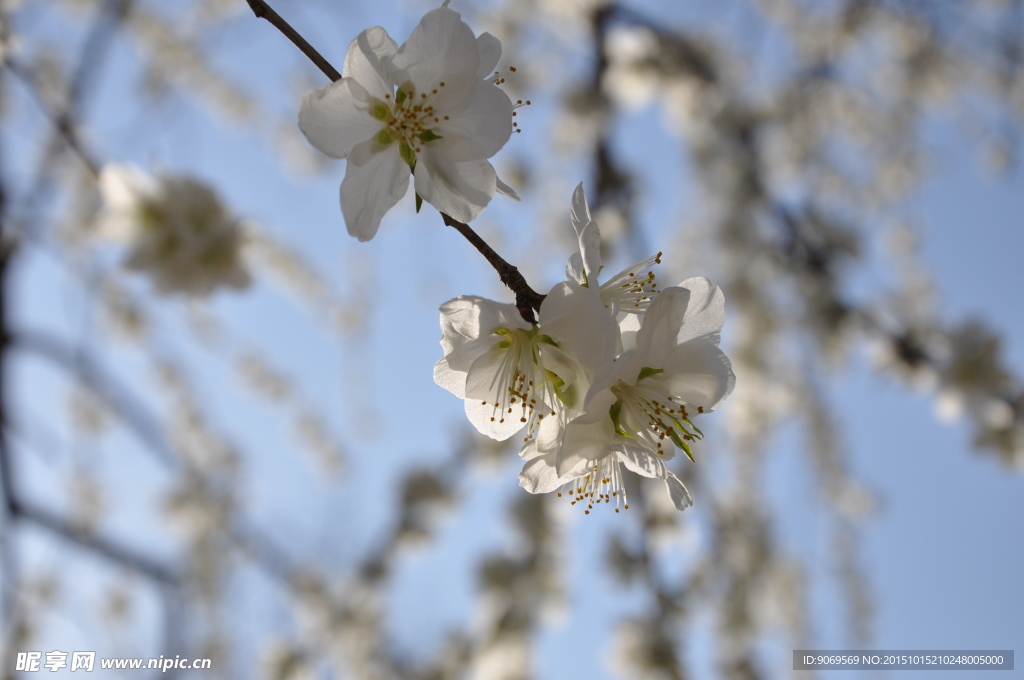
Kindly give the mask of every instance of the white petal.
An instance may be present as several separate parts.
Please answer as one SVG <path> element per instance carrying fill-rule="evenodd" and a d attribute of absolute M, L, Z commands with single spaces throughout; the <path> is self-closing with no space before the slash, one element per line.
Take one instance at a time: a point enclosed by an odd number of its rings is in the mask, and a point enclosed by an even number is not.
<path fill-rule="evenodd" d="M 99 179 L 99 186 L 106 208 L 110 210 L 130 210 L 135 208 L 139 202 L 156 195 L 158 188 L 156 180 L 140 168 L 130 164 L 107 164 L 102 168 Z"/>
<path fill-rule="evenodd" d="M 363 242 L 373 238 L 385 213 L 405 195 L 409 182 L 408 167 L 397 152 L 397 145 L 374 155 L 365 165 L 358 166 L 349 162 L 340 191 L 341 208 L 349 233 Z"/>
<path fill-rule="evenodd" d="M 552 492 L 564 485 L 569 479 L 559 477 L 554 467 L 547 457 L 535 457 L 526 463 L 519 475 L 520 485 L 529 492 L 535 494 Z"/>
<path fill-rule="evenodd" d="M 584 274 L 584 266 L 581 252 L 575 252 L 571 254 L 566 266 L 566 279 L 574 282 L 582 286 L 586 281 Z"/>
<path fill-rule="evenodd" d="M 662 459 L 644 449 L 627 444 L 620 446 L 616 454 L 616 459 L 632 472 L 648 478 L 666 479 L 670 473 Z"/>
<path fill-rule="evenodd" d="M 447 357 L 444 357 L 436 363 L 433 376 L 435 383 L 461 399 L 465 399 L 466 372 L 452 369 L 450 365 Z"/>
<path fill-rule="evenodd" d="M 601 268 L 601 238 L 597 222 L 589 222 L 583 229 L 579 237 L 579 245 L 582 262 L 589 286 L 598 289 L 598 278 Z"/>
<path fill-rule="evenodd" d="M 720 333 L 725 321 L 724 294 L 720 288 L 704 277 L 695 277 L 683 281 L 679 286 L 690 290 L 690 295 L 682 327 L 677 337 L 677 342 L 681 343 L 696 339 L 705 340 L 717 345 L 720 341 Z"/>
<path fill-rule="evenodd" d="M 582 183 L 581 181 L 574 190 L 571 201 L 571 211 L 570 215 L 572 225 L 578 237 L 580 236 L 583 230 L 592 220 Z"/>
<path fill-rule="evenodd" d="M 676 475 L 670 472 L 666 478 L 667 489 L 671 500 L 676 508 L 681 511 L 685 510 L 693 505 L 693 501 L 688 491 Z"/>
<path fill-rule="evenodd" d="M 557 471 L 564 476 L 583 465 L 599 460 L 611 454 L 620 436 L 616 434 L 611 420 L 606 409 L 602 417 L 595 422 L 582 424 L 577 421 L 570 422 L 565 428 L 562 445 L 555 462 Z"/>
<path fill-rule="evenodd" d="M 539 317 L 542 330 L 556 341 L 562 349 L 576 358 L 591 377 L 605 373 L 614 358 L 617 337 L 615 323 L 602 304 L 599 291 L 595 288 L 584 288 L 569 282 L 561 282 L 553 287 L 541 305 Z"/>
<path fill-rule="evenodd" d="M 440 323 L 442 331 L 441 346 L 446 355 L 435 365 L 434 374 L 435 382 L 459 398 L 465 398 L 466 375 L 474 361 L 493 347 L 496 342 L 494 331 L 500 328 L 520 328 L 527 329 L 531 326 L 525 322 L 514 305 L 500 303 L 474 296 L 461 296 L 447 302 L 440 307 Z"/>
<path fill-rule="evenodd" d="M 496 177 L 494 169 L 488 161 L 483 160 L 454 163 L 444 156 L 438 149 L 425 145 L 419 153 L 415 170 L 416 190 L 422 198 L 439 211 L 465 223 L 470 222 L 480 214 L 490 201 L 496 190 Z"/>
<path fill-rule="evenodd" d="M 503 182 L 500 178 L 496 176 L 496 192 L 501 194 L 509 198 L 514 201 L 518 202 L 522 201 L 517 194 L 511 187 Z"/>
<path fill-rule="evenodd" d="M 502 51 L 500 40 L 486 32 L 477 37 L 477 44 L 479 48 L 479 61 L 476 76 L 481 79 L 487 79 L 492 75 L 501 55 Z"/>
<path fill-rule="evenodd" d="M 673 351 L 668 362 L 664 366 L 665 372 L 651 378 L 664 384 L 667 392 L 683 400 L 686 405 L 693 407 L 703 407 L 704 411 L 711 411 L 732 392 L 735 384 L 735 376 L 732 370 L 730 361 L 721 350 L 710 342 L 695 340 L 679 346 Z"/>
<path fill-rule="evenodd" d="M 654 368 L 661 368 L 668 359 L 669 354 L 677 345 L 676 339 L 681 327 L 690 296 L 690 290 L 683 288 L 671 287 L 663 290 L 655 296 L 644 316 L 641 327 L 636 336 L 637 351 L 645 357 L 645 365 Z"/>
<path fill-rule="evenodd" d="M 636 336 L 641 326 L 642 320 L 641 315 L 624 313 L 619 315 L 617 320 L 619 328 L 621 347 L 618 349 L 620 354 L 636 349 Z"/>
<path fill-rule="evenodd" d="M 455 162 L 490 158 L 504 146 L 512 134 L 512 104 L 507 95 L 492 82 L 477 81 L 457 106 L 445 110 L 447 120 L 441 120 L 434 128 L 442 138 L 433 144 L 441 148 L 449 159 Z"/>
<path fill-rule="evenodd" d="M 457 104 L 478 80 L 476 73 L 480 60 L 480 49 L 472 30 L 460 19 L 461 15 L 443 6 L 426 14 L 392 61 L 392 75 L 400 86 L 407 80 L 412 82 L 418 93 L 429 92 L 436 87 L 441 91 L 431 100 L 437 110 L 445 110 Z M 440 82 L 446 82 L 444 87 L 439 86 Z"/>
<path fill-rule="evenodd" d="M 505 440 L 526 426 L 524 418 L 528 418 L 521 400 L 515 404 L 508 404 L 508 399 L 502 399 L 504 386 L 509 378 L 508 349 L 494 347 L 476 359 L 468 370 L 465 391 L 465 411 L 470 422 L 482 433 L 496 440 Z M 537 403 L 536 408 L 542 411 L 547 405 Z M 494 407 L 496 401 L 506 406 Z"/>
<path fill-rule="evenodd" d="M 135 165 L 106 164 L 102 169 L 99 179 L 99 187 L 104 203 L 105 210 L 96 223 L 96 236 L 117 241 L 125 241 L 132 238 L 137 226 L 136 211 L 142 201 L 155 199 L 160 191 L 155 180 Z"/>
<path fill-rule="evenodd" d="M 343 68 L 343 75 L 347 78 L 353 78 L 363 86 L 372 96 L 382 99 L 389 94 L 393 94 L 395 85 L 390 76 L 389 63 L 398 52 L 397 44 L 382 27 L 377 26 L 363 31 L 350 45 L 347 51 Z"/>
<path fill-rule="evenodd" d="M 308 94 L 303 100 L 299 115 L 299 127 L 311 144 L 326 155 L 337 158 L 345 158 L 354 146 L 374 137 L 385 124 L 369 115 L 365 104 L 353 93 L 366 92 L 359 84 L 347 78 L 329 84 Z"/>
<path fill-rule="evenodd" d="M 477 296 L 461 296 L 447 302 L 440 307 L 443 336 L 442 343 L 448 353 L 465 342 L 489 336 L 498 328 L 520 328 L 528 330 L 531 326 L 521 317 L 515 305 L 497 302 Z"/>

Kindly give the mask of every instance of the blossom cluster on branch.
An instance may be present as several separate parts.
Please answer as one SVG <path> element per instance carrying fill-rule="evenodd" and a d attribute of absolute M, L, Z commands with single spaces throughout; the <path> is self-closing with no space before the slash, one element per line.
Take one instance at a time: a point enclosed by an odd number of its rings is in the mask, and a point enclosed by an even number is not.
<path fill-rule="evenodd" d="M 465 401 L 466 415 L 478 431 L 501 441 L 525 430 L 520 456 L 526 461 L 519 482 L 532 494 L 560 490 L 575 502 L 587 501 L 587 511 L 600 502 L 628 507 L 621 467 L 642 476 L 665 480 L 674 506 L 681 510 L 693 504 L 685 487 L 665 465 L 679 447 L 693 460 L 691 441 L 703 437 L 693 418 L 714 409 L 733 389 L 735 379 L 730 362 L 718 346 L 724 319 L 724 297 L 721 290 L 705 278 L 692 278 L 660 291 L 649 266 L 660 261 L 661 254 L 641 261 L 600 283 L 600 231 L 591 216 L 581 183 L 573 194 L 571 218 L 580 246 L 566 267 L 567 280 L 554 285 L 540 307 L 538 324 L 525 323 L 514 306 L 472 296 L 455 298 L 441 306 L 442 346 L 446 354 L 435 367 L 435 382 Z"/>
<path fill-rule="evenodd" d="M 554 286 L 539 305 L 539 320 L 528 309 L 465 295 L 441 305 L 442 346 L 446 354 L 435 367 L 435 382 L 465 401 L 466 416 L 481 433 L 502 441 L 525 429 L 521 485 L 534 494 L 560 490 L 589 505 L 605 502 L 628 508 L 621 467 L 643 476 L 665 480 L 674 505 L 681 510 L 693 504 L 688 491 L 665 464 L 679 447 L 692 459 L 691 441 L 703 437 L 693 418 L 716 407 L 732 390 L 735 381 L 730 362 L 717 346 L 725 315 L 722 291 L 705 279 L 690 279 L 660 292 L 648 267 L 660 261 L 660 252 L 601 283 L 600 233 L 580 183 L 573 195 L 571 217 L 579 245 L 566 268 L 566 280 Z M 375 235 L 384 214 L 406 194 L 411 167 L 417 196 L 463 225 L 478 216 L 497 191 L 518 198 L 497 177 L 489 160 L 511 137 L 513 104 L 490 77 L 501 54 L 500 42 L 488 33 L 477 36 L 447 4 L 428 13 L 400 48 L 380 26 L 365 30 L 349 45 L 341 78 L 305 97 L 298 124 L 310 143 L 329 156 L 348 159 L 340 206 L 350 234 L 366 241 Z"/>

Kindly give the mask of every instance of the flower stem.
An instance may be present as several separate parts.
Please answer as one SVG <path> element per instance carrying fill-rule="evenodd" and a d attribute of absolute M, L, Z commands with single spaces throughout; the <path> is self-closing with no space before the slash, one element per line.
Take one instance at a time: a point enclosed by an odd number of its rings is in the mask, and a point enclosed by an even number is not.
<path fill-rule="evenodd" d="M 516 295 L 516 306 L 523 318 L 530 323 L 536 323 L 535 310 L 539 311 L 539 307 L 545 296 L 538 293 L 531 288 L 517 268 L 504 260 L 467 224 L 458 221 L 444 213 L 440 213 L 445 224 L 454 228 L 468 240 L 487 260 L 496 271 L 502 283 Z M 292 27 L 262 0 L 246 0 L 256 17 L 265 19 L 287 37 L 332 81 L 337 81 L 342 78 L 341 74 L 321 55 Z"/>

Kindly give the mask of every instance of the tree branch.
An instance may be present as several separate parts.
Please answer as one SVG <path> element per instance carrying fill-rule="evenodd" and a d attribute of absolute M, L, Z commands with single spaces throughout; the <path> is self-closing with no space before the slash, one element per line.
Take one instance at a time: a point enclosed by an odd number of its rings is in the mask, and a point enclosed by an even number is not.
<path fill-rule="evenodd" d="M 116 563 L 137 571 L 157 582 L 175 586 L 178 582 L 177 576 L 165 566 L 113 541 L 75 527 L 69 521 L 46 509 L 25 502 L 20 499 L 12 498 L 8 500 L 13 504 L 16 518 L 35 524 L 69 541 L 87 549 Z"/>
<path fill-rule="evenodd" d="M 81 351 L 77 351 L 59 338 L 40 332 L 22 330 L 8 334 L 8 346 L 12 349 L 19 349 L 43 358 L 64 369 L 84 383 L 144 444 L 158 456 L 162 463 L 170 467 L 175 466 L 177 457 L 164 438 L 161 426 L 140 407 L 141 400 L 119 385 L 100 364 Z"/>
<path fill-rule="evenodd" d="M 321 55 L 291 26 L 262 0 L 246 0 L 256 17 L 265 19 L 269 22 L 296 45 L 332 82 L 340 80 L 343 76 Z"/>
<path fill-rule="evenodd" d="M 534 311 L 538 311 L 545 297 L 532 289 L 517 268 L 503 259 L 467 224 L 456 220 L 445 213 L 440 213 L 445 224 L 454 228 L 468 240 L 485 258 L 497 272 L 502 283 L 516 295 L 516 306 L 524 320 L 532 324 L 537 323 Z"/>

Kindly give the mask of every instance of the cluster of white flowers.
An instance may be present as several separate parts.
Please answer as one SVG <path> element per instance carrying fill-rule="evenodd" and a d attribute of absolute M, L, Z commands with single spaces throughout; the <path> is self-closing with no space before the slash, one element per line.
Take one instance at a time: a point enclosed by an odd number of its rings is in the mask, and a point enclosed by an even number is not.
<path fill-rule="evenodd" d="M 581 183 L 573 194 L 571 216 L 580 246 L 568 261 L 567 280 L 552 288 L 541 305 L 537 324 L 526 323 L 515 306 L 464 295 L 441 306 L 442 346 L 446 355 L 435 366 L 435 382 L 465 401 L 466 415 L 480 432 L 501 441 L 525 430 L 520 456 L 526 461 L 519 480 L 530 493 L 567 492 L 574 502 L 587 501 L 587 511 L 601 501 L 627 507 L 621 466 L 642 476 L 665 480 L 673 503 L 680 511 L 693 504 L 688 491 L 665 464 L 680 448 L 692 459 L 691 441 L 703 435 L 693 421 L 697 415 L 713 410 L 733 389 L 735 379 L 730 362 L 718 346 L 724 319 L 724 297 L 720 289 L 705 278 L 691 278 L 674 287 L 659 290 L 649 266 L 660 261 L 660 255 L 642 261 L 600 284 L 600 232 L 591 217 Z"/>
<path fill-rule="evenodd" d="M 123 262 L 126 267 L 149 275 L 158 291 L 168 294 L 181 293 L 198 296 L 207 295 L 219 287 L 245 288 L 251 280 L 242 260 L 244 234 L 237 220 L 224 207 L 210 188 L 189 177 L 169 175 L 156 179 L 135 166 L 108 164 L 101 172 L 99 184 L 105 207 L 97 226 L 98 235 L 126 244 L 129 249 Z"/>
<path fill-rule="evenodd" d="M 525 308 L 464 295 L 441 306 L 444 357 L 435 365 L 435 382 L 465 401 L 467 417 L 480 432 L 501 441 L 523 431 L 521 485 L 534 494 L 562 489 L 591 508 L 602 502 L 627 507 L 622 466 L 642 476 L 665 480 L 673 505 L 681 510 L 693 504 L 688 491 L 665 464 L 680 448 L 692 459 L 691 441 L 702 438 L 695 416 L 713 410 L 734 388 L 731 364 L 718 346 L 724 315 L 724 294 L 707 279 L 694 278 L 660 291 L 650 267 L 660 262 L 660 252 L 601 282 L 601 237 L 580 184 L 572 197 L 571 220 L 579 243 L 566 268 L 566 280 L 554 286 L 539 305 L 537 322 Z M 426 15 L 401 48 L 379 26 L 363 32 L 349 46 L 341 78 L 304 98 L 298 126 L 314 146 L 330 156 L 348 159 L 340 206 L 350 233 L 363 241 L 374 237 L 385 213 L 407 192 L 410 174 L 418 197 L 459 222 L 474 220 L 497 192 L 519 199 L 499 180 L 489 160 L 511 137 L 513 106 L 493 72 L 501 53 L 501 43 L 489 34 L 476 35 L 446 3 Z M 99 183 L 107 205 L 101 230 L 131 242 L 127 266 L 148 272 L 161 292 L 205 293 L 222 284 L 240 287 L 249 281 L 239 259 L 240 231 L 209 189 L 188 178 L 166 177 L 156 182 L 134 167 L 111 166 L 104 170 Z"/>
<path fill-rule="evenodd" d="M 518 200 L 513 190 L 499 180 L 489 160 L 511 137 L 513 104 L 493 80 L 493 71 L 501 55 L 501 42 L 488 32 L 477 36 L 446 3 L 425 15 L 406 43 L 399 47 L 381 26 L 365 30 L 350 44 L 345 59 L 342 78 L 306 96 L 301 108 L 298 125 L 312 145 L 329 156 L 347 159 L 346 174 L 340 190 L 341 208 L 349 233 L 363 241 L 373 239 L 385 214 L 407 193 L 410 174 L 414 175 L 416 196 L 455 219 L 466 223 L 476 218 L 497 192 Z"/>

